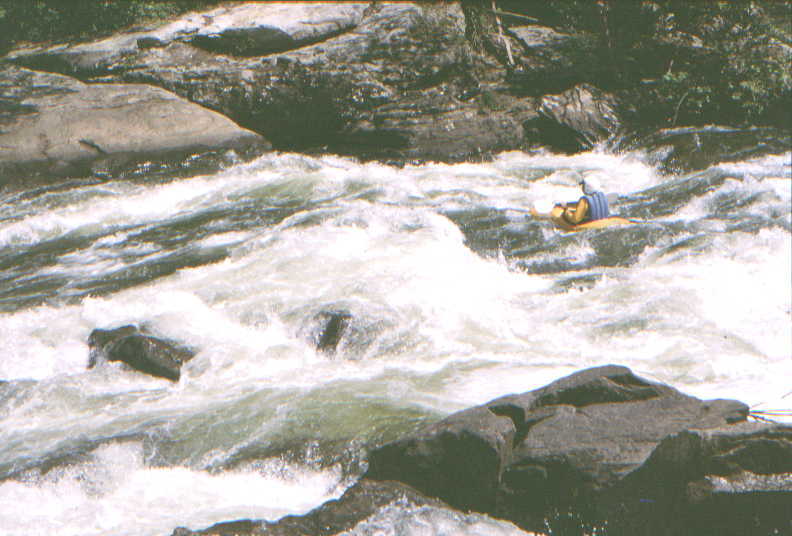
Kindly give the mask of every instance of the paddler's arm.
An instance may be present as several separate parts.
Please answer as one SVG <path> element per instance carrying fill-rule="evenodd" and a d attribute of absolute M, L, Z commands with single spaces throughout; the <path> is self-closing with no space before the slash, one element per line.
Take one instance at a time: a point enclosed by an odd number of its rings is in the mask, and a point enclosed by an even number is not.
<path fill-rule="evenodd" d="M 567 208 L 565 209 L 563 217 L 569 224 L 576 225 L 582 222 L 586 216 L 589 208 L 588 203 L 585 198 L 581 198 L 576 204 L 572 203 L 567 204 Z"/>

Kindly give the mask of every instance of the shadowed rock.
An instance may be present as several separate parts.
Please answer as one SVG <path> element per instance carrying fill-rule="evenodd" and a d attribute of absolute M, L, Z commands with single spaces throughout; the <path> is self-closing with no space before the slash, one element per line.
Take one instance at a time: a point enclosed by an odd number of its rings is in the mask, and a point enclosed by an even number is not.
<path fill-rule="evenodd" d="M 560 94 L 544 96 L 541 101 L 540 116 L 526 125 L 540 141 L 557 150 L 572 153 L 589 149 L 599 142 L 604 141 L 617 133 L 622 125 L 618 110 L 618 104 L 614 96 L 608 94 L 589 84 L 580 84 Z"/>
<path fill-rule="evenodd" d="M 683 526 L 687 534 L 714 534 L 727 536 L 788 534 L 792 528 L 792 426 L 742 422 L 735 425 L 706 430 L 690 429 L 665 438 L 641 467 L 631 473 L 602 499 L 602 515 L 617 521 L 621 533 L 680 534 Z"/>
<path fill-rule="evenodd" d="M 295 536 L 330 536 L 350 530 L 384 506 L 395 503 L 401 508 L 427 504 L 438 508 L 480 512 L 511 521 L 526 529 L 555 534 L 670 535 L 722 536 L 786 534 L 790 528 L 789 506 L 792 495 L 792 426 L 747 423 L 748 407 L 732 399 L 704 401 L 682 394 L 674 388 L 644 380 L 622 366 L 605 366 L 582 371 L 530 392 L 502 397 L 483 405 L 456 413 L 407 437 L 371 451 L 368 472 L 339 499 L 328 502 L 303 516 L 288 516 L 276 522 L 245 520 L 222 523 L 198 532 L 179 527 L 172 536 L 223 534 Z"/>
<path fill-rule="evenodd" d="M 195 355 L 195 351 L 180 345 L 172 341 L 165 340 L 142 332 L 135 326 L 128 325 L 116 329 L 108 330 L 96 329 L 91 332 L 88 343 L 90 350 L 88 368 L 92 368 L 103 361 L 119 361 L 125 363 L 134 369 L 154 376 L 161 377 L 174 381 L 179 381 L 181 366 Z"/>
<path fill-rule="evenodd" d="M 573 510 L 595 523 L 612 513 L 606 505 L 628 475 L 643 465 L 660 443 L 670 436 L 692 429 L 715 429 L 746 419 L 748 408 L 740 402 L 723 400 L 703 401 L 685 395 L 670 387 L 646 381 L 624 367 L 608 366 L 583 371 L 557 381 L 543 388 L 520 395 L 511 395 L 453 415 L 408 437 L 376 449 L 370 454 L 367 478 L 400 480 L 431 496 L 436 496 L 456 508 L 483 512 L 514 521 L 526 528 L 538 530 L 554 512 Z M 666 508 L 664 515 L 674 518 L 678 511 Z"/>

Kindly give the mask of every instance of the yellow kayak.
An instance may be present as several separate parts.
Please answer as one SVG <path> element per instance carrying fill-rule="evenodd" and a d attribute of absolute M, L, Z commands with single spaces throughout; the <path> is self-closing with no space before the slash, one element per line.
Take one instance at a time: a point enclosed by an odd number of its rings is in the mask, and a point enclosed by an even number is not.
<path fill-rule="evenodd" d="M 617 216 L 613 216 L 606 218 L 590 221 L 580 224 L 574 225 L 569 223 L 562 217 L 563 211 L 556 206 L 549 212 L 539 212 L 533 208 L 528 211 L 533 217 L 549 220 L 559 229 L 569 232 L 576 232 L 593 229 L 600 229 L 615 226 L 630 225 L 644 223 L 643 221 L 629 219 Z"/>
<path fill-rule="evenodd" d="M 568 232 L 577 232 L 592 229 L 599 229 L 616 226 L 639 224 L 643 222 L 628 219 L 616 216 L 612 216 L 607 218 L 591 221 L 576 225 L 572 225 L 560 218 L 551 218 L 551 220 L 556 227 Z"/>

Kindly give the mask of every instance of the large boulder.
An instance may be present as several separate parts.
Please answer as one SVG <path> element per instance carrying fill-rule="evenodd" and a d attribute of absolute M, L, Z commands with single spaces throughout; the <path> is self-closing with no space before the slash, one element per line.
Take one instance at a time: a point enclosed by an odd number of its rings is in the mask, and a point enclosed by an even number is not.
<path fill-rule="evenodd" d="M 478 511 L 514 521 L 522 527 L 537 530 L 572 516 L 579 527 L 609 526 L 612 532 L 640 523 L 649 505 L 653 518 L 664 520 L 652 534 L 687 533 L 687 522 L 705 526 L 697 514 L 740 502 L 744 511 L 758 507 L 753 523 L 764 528 L 777 526 L 776 504 L 792 492 L 788 454 L 792 446 L 792 428 L 779 426 L 752 428 L 745 423 L 749 408 L 740 402 L 727 400 L 703 401 L 683 394 L 669 386 L 653 383 L 638 377 L 625 367 L 607 366 L 582 371 L 531 392 L 499 398 L 484 405 L 457 413 L 408 437 L 371 451 L 366 478 L 402 481 L 431 496 L 440 498 L 455 508 Z M 750 486 L 751 498 L 738 495 Z M 697 534 L 722 534 L 704 531 Z"/>
<path fill-rule="evenodd" d="M 178 381 L 181 373 L 181 366 L 195 356 L 195 350 L 173 341 L 154 336 L 133 325 L 129 325 L 109 330 L 101 329 L 94 329 L 88 339 L 89 353 L 88 369 L 92 368 L 104 362 L 122 362 L 134 369 L 141 372 L 173 381 Z"/>
<path fill-rule="evenodd" d="M 3 90 L 2 111 L 0 118 L 0 173 L 6 181 L 16 178 L 28 180 L 30 176 L 73 175 L 107 172 L 133 167 L 136 163 L 180 159 L 195 153 L 264 150 L 270 146 L 260 135 L 240 127 L 226 117 L 188 101 L 160 88 L 139 84 L 86 84 L 65 76 L 45 73 L 9 66 L 0 70 L 0 86 Z"/>
<path fill-rule="evenodd" d="M 631 473 L 611 491 L 602 503 L 603 513 L 624 533 L 664 534 L 681 533 L 690 534 L 736 536 L 748 534 L 766 535 L 792 533 L 792 427 L 762 423 L 743 423 L 706 430 L 696 429 L 686 430 L 665 438 L 639 468 Z"/>
<path fill-rule="evenodd" d="M 515 96 L 504 77 L 501 64 L 480 51 L 472 49 L 465 39 L 465 18 L 458 5 L 406 3 L 238 4 L 183 19 L 159 30 L 70 47 L 15 52 L 11 60 L 27 66 L 72 74 L 85 81 L 144 83 L 158 86 L 227 116 L 240 125 L 263 135 L 281 150 L 323 150 L 365 158 L 400 161 L 425 160 L 458 161 L 525 146 L 524 122 L 537 116 L 535 99 Z"/>
<path fill-rule="evenodd" d="M 284 536 L 367 534 L 383 520 L 376 516 L 390 507 L 414 515 L 413 507 L 430 507 L 466 523 L 464 511 L 474 511 L 511 521 L 528 530 L 551 534 L 666 535 L 727 536 L 785 534 L 791 530 L 789 508 L 792 503 L 792 426 L 747 422 L 748 407 L 734 400 L 703 401 L 683 394 L 671 387 L 642 379 L 623 366 L 606 366 L 582 371 L 530 392 L 501 397 L 486 404 L 456 413 L 407 437 L 372 450 L 367 473 L 340 498 L 328 502 L 302 516 L 287 516 L 278 521 L 252 520 L 228 521 L 203 530 L 175 529 L 173 536 L 226 534 Z"/>

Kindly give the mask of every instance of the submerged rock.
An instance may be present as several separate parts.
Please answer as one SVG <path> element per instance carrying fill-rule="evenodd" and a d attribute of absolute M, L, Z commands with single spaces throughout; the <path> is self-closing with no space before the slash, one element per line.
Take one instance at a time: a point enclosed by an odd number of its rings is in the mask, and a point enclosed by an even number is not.
<path fill-rule="evenodd" d="M 289 515 L 275 522 L 259 520 L 239 520 L 216 524 L 204 530 L 194 531 L 181 527 L 175 529 L 171 536 L 221 535 L 226 536 L 236 535 L 241 536 L 255 535 L 276 536 L 331 536 L 347 531 L 388 505 L 417 506 L 427 505 L 443 508 L 448 507 L 439 500 L 428 498 L 409 486 L 398 482 L 382 482 L 367 480 L 362 480 L 348 489 L 339 499 L 330 501 L 302 516 Z"/>
<path fill-rule="evenodd" d="M 727 126 L 710 125 L 701 127 L 682 127 L 659 130 L 645 136 L 633 135 L 620 141 L 618 149 L 626 151 L 638 151 L 646 154 L 649 163 L 660 168 L 665 173 L 683 173 L 702 170 L 722 162 L 736 162 L 771 154 L 784 154 L 792 144 L 792 138 L 788 132 L 783 132 L 771 127 L 736 128 Z"/>
<path fill-rule="evenodd" d="M 199 106 L 160 88 L 139 84 L 86 84 L 65 76 L 37 72 L 10 66 L 0 70 L 0 85 L 4 93 L 0 123 L 0 173 L 7 182 L 15 178 L 26 181 L 37 175 L 45 176 L 86 175 L 130 168 L 141 162 L 179 160 L 191 154 L 215 151 L 265 149 L 269 146 L 260 135 L 240 127 L 222 115 Z"/>
<path fill-rule="evenodd" d="M 134 369 L 154 376 L 161 377 L 174 381 L 179 381 L 181 365 L 193 358 L 196 352 L 175 342 L 159 338 L 143 332 L 136 326 L 129 325 L 109 330 L 97 329 L 93 330 L 89 337 L 88 344 L 90 349 L 88 368 L 92 368 L 104 361 L 119 361 L 125 363 Z"/>

